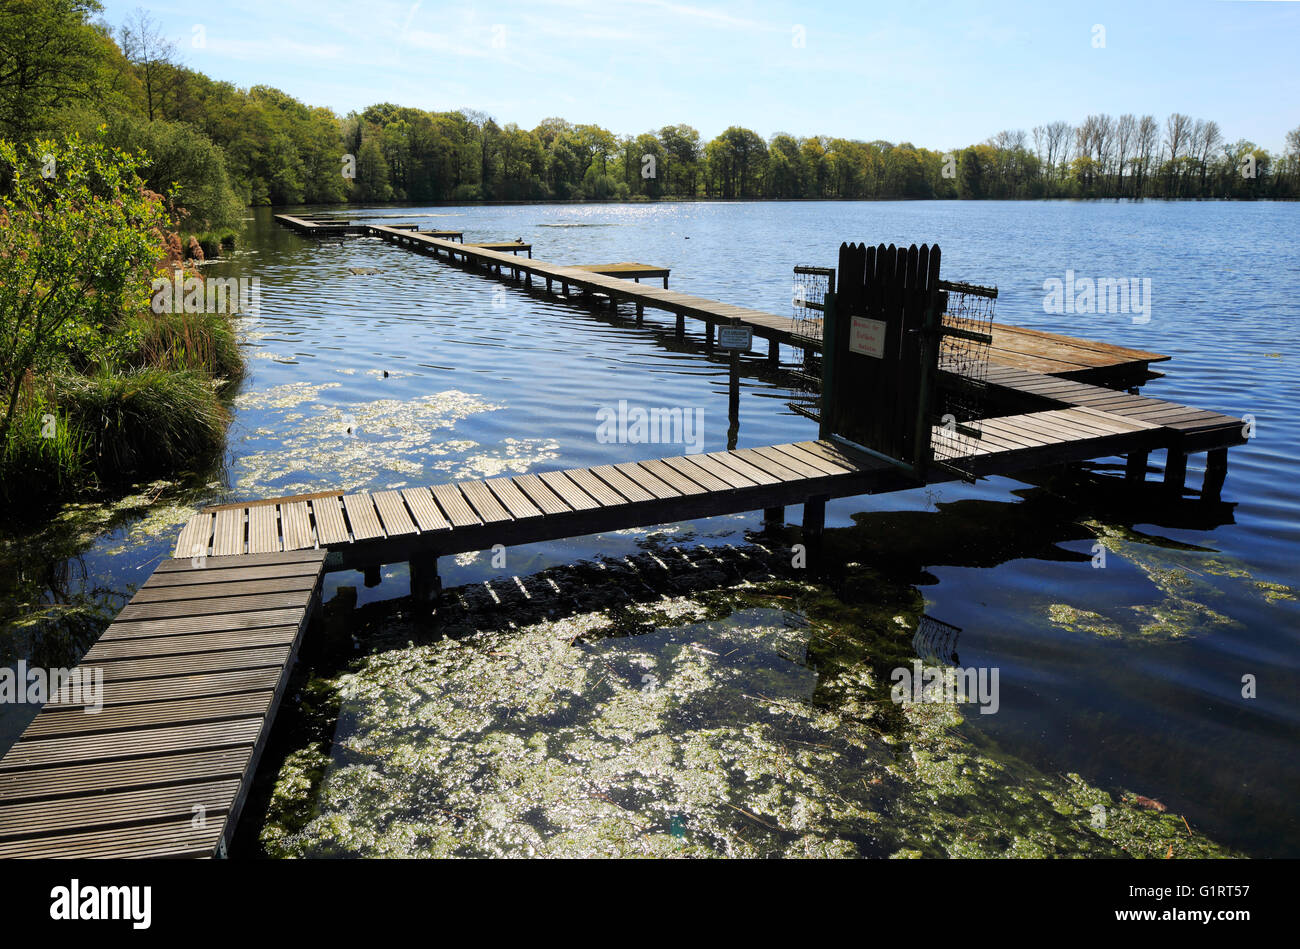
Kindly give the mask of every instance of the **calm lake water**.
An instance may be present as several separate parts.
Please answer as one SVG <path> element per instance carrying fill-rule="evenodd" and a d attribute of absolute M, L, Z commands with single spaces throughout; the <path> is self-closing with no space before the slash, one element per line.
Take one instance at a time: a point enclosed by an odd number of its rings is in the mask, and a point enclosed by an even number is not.
<path fill-rule="evenodd" d="M 960 627 L 960 664 L 1001 670 L 998 714 L 968 716 L 966 724 L 1046 774 L 1078 774 L 1090 784 L 1156 798 L 1216 842 L 1252 855 L 1300 855 L 1300 702 L 1300 569 L 1300 439 L 1296 439 L 1300 207 L 1280 203 L 910 203 L 768 203 L 369 209 L 353 216 L 465 231 L 466 241 L 525 239 L 539 259 L 563 263 L 641 262 L 672 267 L 672 288 L 781 314 L 789 313 L 792 266 L 835 266 L 840 241 L 940 243 L 945 277 L 998 286 L 998 321 L 1116 342 L 1173 356 L 1143 394 L 1256 418 L 1257 437 L 1231 452 L 1224 523 L 1198 524 L 1192 515 L 1126 510 L 1088 493 L 1051 497 L 1007 477 L 830 503 L 827 528 L 859 526 L 863 559 L 888 563 L 896 547 L 925 568 L 918 588 L 928 614 Z M 22 607 L 2 644 L 11 658 L 77 658 L 101 623 L 167 554 L 178 525 L 195 504 L 339 488 L 384 488 L 674 455 L 682 446 L 599 443 L 597 409 L 618 403 L 703 409 L 705 451 L 728 447 L 726 364 L 673 342 L 671 316 L 648 311 L 645 322 L 520 290 L 372 239 L 311 242 L 277 226 L 264 208 L 250 219 L 235 256 L 209 271 L 261 280 L 260 310 L 243 322 L 250 372 L 237 397 L 225 466 L 193 489 L 84 537 L 20 538 L 0 566 L 11 603 L 42 596 L 49 610 L 87 614 L 81 632 L 32 632 Z M 1054 315 L 1043 312 L 1044 280 L 1077 276 L 1150 278 L 1151 319 L 1137 324 L 1127 314 Z M 781 379 L 760 377 L 757 362 L 741 388 L 740 448 L 816 437 L 816 426 L 786 409 Z M 508 573 L 522 576 L 587 558 L 636 554 L 646 532 L 624 532 L 511 550 Z M 756 514 L 699 523 L 690 543 L 742 545 L 761 519 Z M 479 584 L 502 575 L 485 557 L 442 560 L 444 587 Z M 328 576 L 326 599 L 341 585 L 356 586 L 362 605 L 406 594 L 404 567 L 373 589 L 360 588 L 357 573 Z M 0 709 L 0 748 L 8 747 L 31 713 L 11 706 Z M 904 536 L 889 512 L 928 512 L 924 537 Z M 1094 570 L 1089 559 L 1095 536 L 1109 537 L 1107 569 Z M 1204 455 L 1190 459 L 1188 483 L 1198 486 Z M 1255 676 L 1258 697 L 1242 698 L 1243 676 Z"/>

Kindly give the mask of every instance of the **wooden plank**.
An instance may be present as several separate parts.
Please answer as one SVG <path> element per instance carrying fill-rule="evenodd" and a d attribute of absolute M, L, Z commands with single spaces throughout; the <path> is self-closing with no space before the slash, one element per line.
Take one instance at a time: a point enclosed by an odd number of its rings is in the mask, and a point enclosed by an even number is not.
<path fill-rule="evenodd" d="M 472 506 L 483 524 L 503 523 L 512 520 L 510 512 L 505 509 L 484 482 L 463 482 L 459 484 L 460 491 Z"/>
<path fill-rule="evenodd" d="M 723 464 L 712 456 L 703 454 L 689 455 L 689 461 L 699 467 L 730 488 L 744 488 L 756 486 L 758 482 Z"/>
<path fill-rule="evenodd" d="M 101 639 L 88 650 L 82 664 L 99 662 L 114 659 L 138 659 L 188 655 L 198 653 L 238 650 L 254 647 L 285 645 L 295 642 L 298 634 L 298 626 L 283 626 L 230 631 L 199 633 L 144 639 L 130 639 L 108 642 Z"/>
<path fill-rule="evenodd" d="M 520 520 L 543 516 L 543 512 L 526 497 L 509 477 L 501 477 L 487 480 L 485 483 L 516 520 Z"/>
<path fill-rule="evenodd" d="M 450 525 L 439 508 L 429 488 L 422 487 L 402 490 L 402 495 L 421 533 L 449 530 Z"/>
<path fill-rule="evenodd" d="M 163 559 L 155 569 L 155 576 L 175 571 L 185 572 L 223 568 L 274 567 L 290 567 L 302 564 L 318 565 L 324 558 L 324 554 L 315 549 L 273 554 L 246 554 L 235 556 L 209 556 L 203 566 L 196 566 L 189 557 Z"/>
<path fill-rule="evenodd" d="M 301 590 L 291 591 L 262 592 L 240 595 L 225 592 L 224 588 L 214 591 L 209 587 L 183 588 L 226 593 L 226 595 L 197 598 L 131 602 L 119 613 L 115 623 L 137 620 L 230 615 L 253 611 L 300 607 L 309 592 Z"/>
<path fill-rule="evenodd" d="M 213 546 L 213 556 L 220 556 L 241 554 L 245 552 L 244 537 L 245 512 L 241 509 L 217 511 L 215 519 Z"/>
<path fill-rule="evenodd" d="M 196 567 L 186 571 L 157 571 L 142 585 L 141 590 L 200 585 L 222 584 L 244 580 L 296 579 L 306 577 L 314 578 L 319 571 L 319 563 L 287 564 L 278 567 L 256 566 L 243 568 L 213 565 L 230 561 L 221 562 L 208 558 L 205 562 L 207 566 Z"/>
<path fill-rule="evenodd" d="M 771 450 L 777 454 L 768 457 L 788 457 L 826 475 L 838 475 L 855 470 L 846 464 L 836 461 L 832 461 L 819 454 L 807 452 L 792 444 L 772 445 Z"/>
<path fill-rule="evenodd" d="M 592 475 L 597 477 L 616 491 L 629 502 L 640 503 L 656 499 L 656 495 L 629 478 L 614 466 L 608 465 L 602 465 L 590 469 Z"/>
<path fill-rule="evenodd" d="M 178 537 L 175 553 L 179 557 L 186 557 L 205 556 L 208 552 L 212 535 L 215 518 L 212 514 L 204 512 L 192 516 L 188 521 Z"/>
<path fill-rule="evenodd" d="M 165 679 L 104 681 L 100 693 L 100 698 L 104 707 L 157 701 L 185 697 L 195 697 L 272 690 L 278 685 L 282 669 L 267 665 L 260 668 L 234 670 L 195 675 L 180 675 Z M 86 703 L 62 702 L 56 698 L 45 705 L 45 710 L 80 710 Z"/>
<path fill-rule="evenodd" d="M 350 494 L 343 496 L 342 500 L 348 519 L 354 541 L 380 539 L 386 536 L 376 511 L 373 497 L 368 494 Z"/>
<path fill-rule="evenodd" d="M 299 592 L 309 593 L 316 584 L 315 576 L 291 576 L 263 580 L 233 581 L 218 586 L 222 596 L 246 596 L 254 594 Z M 137 604 L 209 598 L 219 591 L 212 583 L 187 585 L 144 586 L 132 597 L 131 604 Z"/>
<path fill-rule="evenodd" d="M 416 526 L 409 515 L 401 492 L 394 490 L 375 492 L 372 496 L 382 522 L 382 527 L 387 536 L 403 536 L 418 533 Z"/>
<path fill-rule="evenodd" d="M 102 671 L 106 685 L 114 681 L 141 680 L 156 681 L 174 676 L 191 677 L 202 673 L 239 671 L 268 667 L 282 668 L 292 655 L 289 646 L 272 646 L 259 648 L 242 647 L 232 650 L 140 659 L 131 658 L 97 662 L 96 667 Z"/>
<path fill-rule="evenodd" d="M 771 473 L 747 463 L 730 452 L 716 452 L 704 456 L 709 459 L 736 472 L 740 475 L 760 485 L 771 485 L 781 483 L 781 479 Z"/>
<path fill-rule="evenodd" d="M 111 624 L 100 637 L 99 643 L 130 639 L 157 638 L 195 633 L 237 631 L 295 624 L 303 618 L 304 609 L 301 605 L 287 608 L 249 610 L 245 612 L 150 619 L 134 619 L 118 620 Z"/>
<path fill-rule="evenodd" d="M 321 545 L 347 543 L 352 541 L 343 517 L 341 495 L 333 495 L 308 501 L 312 512 L 318 540 Z"/>
<path fill-rule="evenodd" d="M 552 490 L 536 474 L 517 475 L 512 479 L 514 484 L 523 492 L 532 503 L 544 513 L 549 515 L 570 513 L 574 509 Z"/>
<path fill-rule="evenodd" d="M 284 549 L 290 551 L 312 548 L 316 545 L 311 526 L 310 512 L 306 501 L 287 502 L 281 506 L 281 523 L 283 531 Z"/>
<path fill-rule="evenodd" d="M 779 463 L 751 449 L 739 449 L 729 453 L 731 456 L 763 470 L 775 477 L 781 482 L 790 482 L 803 480 L 804 476 L 796 472 L 789 467 Z"/>
<path fill-rule="evenodd" d="M 590 469 L 569 469 L 561 473 L 578 486 L 588 495 L 595 499 L 602 506 L 619 506 L 629 501 L 615 489 L 595 475 Z"/>
<path fill-rule="evenodd" d="M 279 552 L 281 548 L 279 537 L 278 510 L 276 506 L 260 506 L 248 510 L 248 552 L 253 554 Z"/>
<path fill-rule="evenodd" d="M 183 819 L 117 829 L 100 829 L 78 834 L 68 834 L 34 840 L 0 840 L 0 858 L 85 858 L 108 857 L 116 858 L 211 857 L 221 835 L 222 824 L 221 820 L 209 821 L 205 827 L 195 828 L 190 814 Z"/>
<path fill-rule="evenodd" d="M 79 709 L 45 707 L 30 724 L 23 735 L 24 740 L 71 735 L 84 735 L 105 731 L 127 731 L 131 729 L 232 719 L 267 714 L 274 691 L 199 696 L 189 694 L 183 698 L 107 707 L 97 713 L 89 714 Z"/>
<path fill-rule="evenodd" d="M 709 492 L 724 493 L 731 492 L 734 488 L 730 481 L 722 478 L 715 474 L 705 465 L 694 463 L 702 456 L 696 455 L 687 456 L 669 457 L 661 459 L 662 463 Z M 738 476 L 729 472 L 729 476 L 733 478 Z"/>
<path fill-rule="evenodd" d="M 577 511 L 599 509 L 602 505 L 562 472 L 553 471 L 540 474 L 536 476 L 557 496 L 571 509 Z"/>
<path fill-rule="evenodd" d="M 66 800 L 0 804 L 0 838 L 43 836 L 92 828 L 194 816 L 194 806 L 202 808 L 206 818 L 218 816 L 229 811 L 239 787 L 237 779 L 144 790 L 86 795 Z"/>
<path fill-rule="evenodd" d="M 0 771 L 26 769 L 44 765 L 84 763 L 93 759 L 136 758 L 148 755 L 254 744 L 262 724 L 260 716 L 247 719 L 88 736 L 17 742 L 0 761 Z"/>
<path fill-rule="evenodd" d="M 667 499 L 683 496 L 678 490 L 654 475 L 643 467 L 634 463 L 621 463 L 613 467 L 627 479 L 634 482 L 657 499 Z"/>
<path fill-rule="evenodd" d="M 0 783 L 0 802 L 36 800 L 107 791 L 120 791 L 157 784 L 179 784 L 198 780 L 240 776 L 246 771 L 252 751 L 251 744 L 200 752 L 189 752 L 156 757 L 59 766 L 6 773 Z"/>
<path fill-rule="evenodd" d="M 445 515 L 453 527 L 457 528 L 477 526 L 484 523 L 470 505 L 459 487 L 453 484 L 446 484 L 432 487 L 431 491 Z"/>
<path fill-rule="evenodd" d="M 652 459 L 638 463 L 640 467 L 669 485 L 674 489 L 684 495 L 697 495 L 707 493 L 706 488 L 691 478 L 684 475 L 661 459 Z"/>

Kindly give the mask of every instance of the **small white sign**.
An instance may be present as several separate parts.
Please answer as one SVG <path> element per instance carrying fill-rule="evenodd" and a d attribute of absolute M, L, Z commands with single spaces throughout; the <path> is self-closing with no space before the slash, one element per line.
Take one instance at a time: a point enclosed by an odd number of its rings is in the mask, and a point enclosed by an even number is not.
<path fill-rule="evenodd" d="M 849 348 L 851 352 L 867 355 L 876 358 L 883 358 L 885 345 L 886 325 L 884 321 L 875 320 L 862 317 L 852 317 Z"/>
<path fill-rule="evenodd" d="M 719 348 L 747 351 L 752 347 L 752 328 L 744 326 L 719 326 L 718 339 Z"/>

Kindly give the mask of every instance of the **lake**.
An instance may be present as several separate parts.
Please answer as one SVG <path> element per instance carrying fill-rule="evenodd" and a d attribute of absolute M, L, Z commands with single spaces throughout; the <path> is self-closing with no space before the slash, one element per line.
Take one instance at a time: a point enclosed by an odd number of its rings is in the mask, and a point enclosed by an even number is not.
<path fill-rule="evenodd" d="M 1142 394 L 1256 419 L 1256 437 L 1230 453 L 1224 524 L 1118 502 L 1090 479 L 1033 483 L 1001 477 L 829 503 L 826 528 L 849 572 L 807 587 L 783 575 L 752 603 L 731 588 L 754 553 L 762 513 L 511 549 L 503 567 L 487 553 L 442 559 L 443 587 L 467 591 L 448 612 L 458 635 L 392 605 L 406 590 L 405 566 L 386 568 L 383 584 L 366 589 L 356 573 L 327 575 L 326 592 L 353 643 L 303 663 L 296 703 L 331 711 L 290 710 L 244 823 L 271 853 L 633 853 L 652 839 L 709 853 L 966 853 L 948 842 L 968 833 L 990 852 L 1023 852 L 1031 839 L 1050 852 L 1082 852 L 1089 825 L 1048 827 L 1062 809 L 1038 806 L 1011 830 L 967 831 L 953 782 L 968 781 L 986 811 L 1054 800 L 1071 781 L 1115 797 L 1131 791 L 1187 819 L 1187 833 L 1249 856 L 1300 854 L 1300 602 L 1300 455 L 1296 438 L 1300 207 L 1290 204 L 1123 202 L 716 202 L 708 203 L 355 209 L 355 218 L 464 231 L 466 241 L 524 239 L 539 259 L 560 263 L 638 261 L 672 268 L 671 288 L 780 314 L 790 313 L 794 265 L 835 266 L 840 241 L 939 243 L 945 278 L 998 286 L 996 320 L 1170 354 Z M 370 238 L 312 242 L 276 225 L 268 208 L 251 215 L 234 255 L 205 271 L 260 280 L 259 310 L 242 321 L 249 375 L 238 392 L 224 465 L 176 486 L 145 487 L 127 503 L 73 510 L 57 528 L 7 540 L 0 562 L 8 658 L 71 664 L 169 548 L 182 521 L 198 504 L 344 488 L 387 488 L 680 454 L 682 445 L 608 443 L 597 437 L 597 411 L 616 404 L 701 410 L 703 450 L 728 448 L 727 363 L 674 341 L 671 315 L 649 311 L 645 320 L 521 290 Z M 903 784 L 892 725 L 859 735 L 871 699 L 845 685 L 857 669 L 879 678 L 881 649 L 907 655 L 919 611 L 960 628 L 960 664 L 1000 670 L 999 710 L 942 724 L 980 750 L 942 784 L 954 802 L 927 832 L 923 793 Z M 739 447 L 816 438 L 816 424 L 787 409 L 789 380 L 762 372 L 757 354 L 741 385 Z M 1075 276 L 1150 279 L 1150 315 L 1045 313 L 1044 282 Z M 660 559 L 685 552 L 631 607 L 569 594 L 643 581 L 597 577 L 601 564 Z M 23 729 L 31 709 L 0 707 L 0 750 Z M 527 579 L 542 576 L 558 591 L 542 610 L 528 606 Z M 789 765 L 748 761 L 739 747 L 770 748 Z M 690 580 L 704 550 L 717 551 L 715 576 Z M 1108 549 L 1106 570 L 1091 566 L 1097 539 Z M 1188 483 L 1198 486 L 1204 455 L 1191 456 Z M 295 817 L 294 785 L 313 806 Z"/>

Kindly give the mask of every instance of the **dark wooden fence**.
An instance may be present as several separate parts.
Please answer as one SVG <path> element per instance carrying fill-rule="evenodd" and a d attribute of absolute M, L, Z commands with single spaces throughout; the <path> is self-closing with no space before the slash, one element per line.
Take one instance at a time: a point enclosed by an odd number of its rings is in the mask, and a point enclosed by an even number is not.
<path fill-rule="evenodd" d="M 827 312 L 823 388 L 823 433 L 841 436 L 906 465 L 924 466 L 930 455 L 929 405 L 935 378 L 941 310 L 939 304 L 940 247 L 926 245 L 906 247 L 842 244 L 839 253 L 838 286 Z"/>

